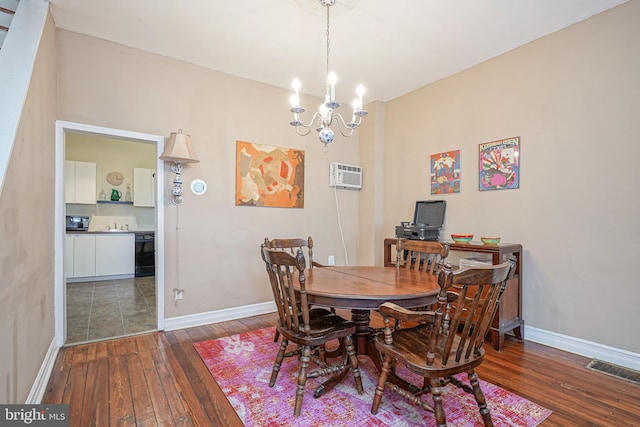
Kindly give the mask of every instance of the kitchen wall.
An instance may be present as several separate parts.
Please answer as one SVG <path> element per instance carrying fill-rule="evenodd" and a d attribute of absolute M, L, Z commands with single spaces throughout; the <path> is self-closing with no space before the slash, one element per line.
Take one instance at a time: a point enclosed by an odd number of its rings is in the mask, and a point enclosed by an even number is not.
<path fill-rule="evenodd" d="M 314 238 L 314 259 L 325 263 L 329 255 L 335 255 L 338 265 L 357 258 L 358 222 L 358 192 L 328 188 L 329 163 L 334 160 L 357 165 L 359 155 L 358 136 L 346 140 L 339 135 L 325 154 L 316 134 L 301 138 L 289 124 L 288 91 L 74 33 L 57 29 L 58 75 L 58 118 L 62 120 L 165 136 L 180 129 L 190 134 L 199 163 L 187 165 L 181 177 L 187 185 L 195 178 L 204 179 L 208 185 L 207 193 L 198 197 L 186 191 L 184 205 L 178 208 L 165 199 L 165 312 L 167 318 L 272 301 L 271 291 L 259 252 L 260 245 L 265 237 L 306 237 L 310 235 Z M 235 206 L 235 166 L 236 140 L 305 150 L 305 204 L 303 209 L 268 208 Z M 174 304 L 172 290 L 176 287 L 185 288 L 184 299 Z M 303 105 L 320 105 L 320 99 L 302 96 Z M 167 164 L 165 168 L 167 189 L 171 187 L 172 174 Z"/>
<path fill-rule="evenodd" d="M 640 252 L 640 171 L 636 161 L 640 157 L 638 103 L 640 96 L 640 25 L 640 2 L 629 2 L 474 67 L 420 89 L 385 104 L 384 203 L 382 227 L 385 237 L 393 237 L 396 224 L 412 219 L 415 200 L 441 199 L 447 201 L 445 234 L 500 235 L 504 241 L 524 244 L 523 305 L 526 326 L 638 353 L 640 349 L 636 325 L 640 323 L 639 292 L 636 255 Z M 521 136 L 521 189 L 478 192 L 478 144 L 515 136 Z M 461 149 L 462 191 L 458 194 L 431 197 L 429 187 L 429 155 L 456 149 Z M 364 169 L 371 170 L 375 160 L 362 156 Z"/>
<path fill-rule="evenodd" d="M 99 136 L 68 132 L 66 135 L 65 160 L 71 160 L 96 163 L 96 201 L 101 190 L 106 193 L 106 200 L 110 199 L 112 189 L 119 190 L 122 194 L 121 200 L 125 200 L 127 185 L 131 185 L 131 191 L 133 196 L 133 168 L 139 168 L 156 169 L 156 145 L 140 142 L 134 142 Z M 95 204 L 91 205 L 77 204 L 66 204 L 67 215 L 104 216 L 135 216 L 140 230 L 155 230 L 155 209 L 150 207 L 143 207 L 121 204 Z M 120 171 L 124 178 L 122 185 L 114 186 L 106 181 L 106 177 L 111 171 Z"/>

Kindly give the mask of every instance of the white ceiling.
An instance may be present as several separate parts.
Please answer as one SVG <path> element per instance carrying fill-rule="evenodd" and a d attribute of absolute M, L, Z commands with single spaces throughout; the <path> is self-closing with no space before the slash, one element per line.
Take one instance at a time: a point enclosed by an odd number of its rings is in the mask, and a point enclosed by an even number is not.
<path fill-rule="evenodd" d="M 354 97 L 356 85 L 360 82 L 366 86 L 365 103 L 375 100 L 388 101 L 422 86 L 458 72 L 627 1 L 627 0 L 337 0 L 353 4 L 352 10 L 331 8 L 331 68 L 338 74 L 337 99 L 347 103 Z M 290 88 L 295 76 L 302 82 L 301 92 L 321 96 L 324 91 L 326 60 L 326 14 L 313 0 L 49 0 L 57 27 L 111 41 L 279 87 Z"/>

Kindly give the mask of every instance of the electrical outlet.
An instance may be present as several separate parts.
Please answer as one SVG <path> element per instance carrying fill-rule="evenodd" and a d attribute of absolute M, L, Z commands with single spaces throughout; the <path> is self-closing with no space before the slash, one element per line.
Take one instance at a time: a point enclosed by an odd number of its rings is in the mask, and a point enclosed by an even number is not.
<path fill-rule="evenodd" d="M 335 256 L 331 255 L 329 256 L 328 257 L 328 265 L 330 266 L 334 266 L 335 264 Z"/>
<path fill-rule="evenodd" d="M 184 291 L 185 290 L 181 289 L 174 288 L 174 296 L 175 300 L 181 300 L 183 299 L 183 295 Z"/>

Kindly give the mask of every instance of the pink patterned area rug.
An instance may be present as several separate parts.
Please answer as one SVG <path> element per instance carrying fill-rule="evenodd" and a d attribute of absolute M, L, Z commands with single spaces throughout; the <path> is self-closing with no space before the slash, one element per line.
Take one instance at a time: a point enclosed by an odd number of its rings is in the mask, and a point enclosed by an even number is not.
<path fill-rule="evenodd" d="M 323 379 L 308 379 L 300 417 L 293 416 L 298 361 L 294 358 L 285 358 L 275 386 L 271 389 L 268 384 L 279 343 L 273 343 L 274 327 L 193 344 L 195 348 L 246 426 L 390 426 L 435 426 L 433 414 L 409 403 L 391 391 L 385 392 L 377 415 L 371 415 L 370 410 L 378 372 L 371 360 L 365 356 L 358 357 L 365 391 L 363 395 L 357 394 L 352 374 L 348 373 L 343 382 L 317 400 L 313 396 L 313 391 Z M 481 385 L 489 406 L 494 424 L 498 426 L 536 426 L 550 415 L 551 411 L 499 387 L 481 380 Z M 443 396 L 448 426 L 483 426 L 474 397 L 449 384 L 445 389 Z M 398 370 L 398 374 L 409 380 L 412 374 Z M 421 384 L 422 380 L 415 377 L 414 384 Z"/>

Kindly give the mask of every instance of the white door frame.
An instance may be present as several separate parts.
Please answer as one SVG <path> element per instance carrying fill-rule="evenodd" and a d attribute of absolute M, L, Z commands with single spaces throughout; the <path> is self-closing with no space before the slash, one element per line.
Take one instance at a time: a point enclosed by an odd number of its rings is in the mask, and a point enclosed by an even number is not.
<path fill-rule="evenodd" d="M 137 142 L 152 143 L 156 145 L 156 218 L 155 240 L 156 260 L 156 291 L 157 325 L 158 330 L 164 330 L 165 323 L 164 312 L 164 170 L 164 162 L 158 158 L 163 153 L 165 141 L 164 136 L 147 134 L 58 120 L 56 124 L 55 151 L 55 177 L 54 232 L 54 313 L 56 346 L 61 347 L 65 344 L 67 330 L 65 310 L 66 304 L 66 291 L 64 271 L 65 207 L 64 179 L 65 141 L 66 132 L 81 133 L 114 138 L 120 138 Z"/>

